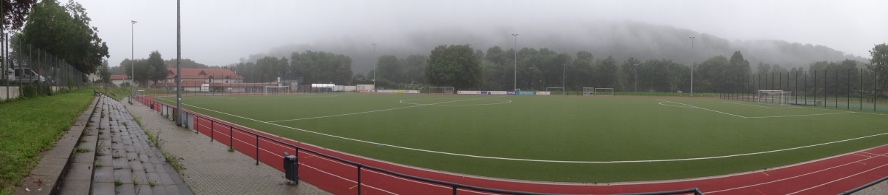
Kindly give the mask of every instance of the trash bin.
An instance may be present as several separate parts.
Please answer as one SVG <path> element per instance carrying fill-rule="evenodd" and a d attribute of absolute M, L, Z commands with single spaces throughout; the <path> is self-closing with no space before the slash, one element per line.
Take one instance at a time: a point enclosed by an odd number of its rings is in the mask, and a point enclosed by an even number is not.
<path fill-rule="evenodd" d="M 289 180 L 295 184 L 298 184 L 299 180 L 298 173 L 298 160 L 296 155 L 291 155 L 286 152 L 284 152 L 284 166 L 285 178 Z"/>

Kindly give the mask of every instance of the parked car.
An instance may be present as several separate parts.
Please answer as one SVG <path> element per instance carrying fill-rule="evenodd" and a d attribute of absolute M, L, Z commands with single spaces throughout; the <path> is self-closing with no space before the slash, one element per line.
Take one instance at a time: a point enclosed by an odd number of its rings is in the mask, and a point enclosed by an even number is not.
<path fill-rule="evenodd" d="M 18 82 L 24 84 L 37 84 L 46 82 L 46 78 L 41 75 L 38 74 L 32 70 L 27 68 L 23 68 L 25 69 L 15 69 L 14 74 L 15 72 L 16 79 L 11 81 Z"/>

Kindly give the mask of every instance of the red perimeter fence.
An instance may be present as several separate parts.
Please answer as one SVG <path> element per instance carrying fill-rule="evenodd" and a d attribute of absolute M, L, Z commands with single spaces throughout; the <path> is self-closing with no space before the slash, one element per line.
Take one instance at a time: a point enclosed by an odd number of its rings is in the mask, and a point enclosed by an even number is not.
<path fill-rule="evenodd" d="M 291 140 L 190 111 L 185 110 L 186 120 L 184 125 L 211 138 L 211 141 L 217 141 L 228 146 L 232 149 L 256 159 L 256 165 L 261 162 L 284 173 L 284 153 L 295 154 L 297 158 L 299 179 L 312 184 L 323 190 L 335 194 L 545 194 L 535 192 L 515 191 L 480 187 L 469 185 L 436 180 L 400 173 L 356 162 L 353 156 L 338 157 L 323 153 L 324 149 Z M 147 106 L 169 118 L 174 119 L 175 107 L 152 100 L 151 97 L 143 96 L 137 98 L 140 103 Z M 703 194 L 697 188 L 682 190 L 654 192 L 645 194 Z"/>

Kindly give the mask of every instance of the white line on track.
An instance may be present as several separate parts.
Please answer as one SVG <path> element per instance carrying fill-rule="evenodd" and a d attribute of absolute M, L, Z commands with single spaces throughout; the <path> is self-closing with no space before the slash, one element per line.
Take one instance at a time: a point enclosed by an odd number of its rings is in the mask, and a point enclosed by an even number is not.
<path fill-rule="evenodd" d="M 814 186 L 800 190 L 795 192 L 789 193 L 787 195 L 797 194 L 801 192 L 809 190 L 820 187 L 826 185 L 836 182 L 852 177 L 862 174 L 866 173 L 873 170 L 878 169 L 883 167 L 888 166 L 888 164 L 884 164 L 877 167 L 872 168 L 858 173 L 844 177 L 834 180 L 824 183 Z"/>
<path fill-rule="evenodd" d="M 843 164 L 830 167 L 823 169 L 794 176 L 780 179 L 771 181 L 754 184 L 749 185 L 730 188 L 721 190 L 705 192 L 706 193 L 710 194 L 724 192 L 729 191 L 746 188 L 758 186 L 768 184 L 779 182 L 809 175 L 829 170 L 848 165 L 857 163 L 877 157 L 878 156 L 872 156 L 863 159 Z"/>
<path fill-rule="evenodd" d="M 718 159 L 756 155 L 765 154 L 802 149 L 851 141 L 867 138 L 888 135 L 888 132 L 828 142 L 782 149 L 756 152 L 736 154 L 716 156 L 673 159 L 628 160 L 606 161 L 586 161 L 554 160 L 534 159 L 518 158 L 496 157 L 456 153 L 423 149 L 406 147 L 375 142 L 322 133 L 294 127 L 286 126 L 241 116 L 214 110 L 188 104 L 182 104 L 195 108 L 243 119 L 261 123 L 278 127 L 300 131 L 313 134 L 346 140 L 369 144 L 376 146 L 383 146 L 413 151 L 454 156 L 483 159 L 514 161 L 553 163 L 578 164 L 611 164 L 634 163 L 669 162 Z"/>
<path fill-rule="evenodd" d="M 442 102 L 427 104 L 416 104 L 411 106 L 391 108 L 366 111 L 340 114 L 311 117 L 280 120 L 266 121 L 262 122 L 276 123 L 281 122 L 296 121 L 303 120 L 318 119 L 336 117 L 353 115 L 364 114 L 379 112 L 389 111 L 403 109 L 419 107 L 426 106 L 430 106 L 439 104 L 443 104 L 464 101 L 468 101 L 475 100 L 493 98 L 490 97 L 486 98 L 481 98 L 469 99 L 457 100 Z"/>

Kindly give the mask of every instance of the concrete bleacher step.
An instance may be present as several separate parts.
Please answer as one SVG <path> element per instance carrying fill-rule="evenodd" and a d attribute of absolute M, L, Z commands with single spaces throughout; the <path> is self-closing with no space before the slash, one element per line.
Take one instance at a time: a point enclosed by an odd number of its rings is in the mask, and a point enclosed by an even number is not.
<path fill-rule="evenodd" d="M 141 128 L 120 103 L 108 97 L 101 96 L 95 112 L 90 118 L 89 123 L 75 149 L 76 153 L 72 159 L 68 173 L 62 182 L 60 193 L 65 194 L 194 194 L 164 157 L 158 148 L 154 146 Z"/>

